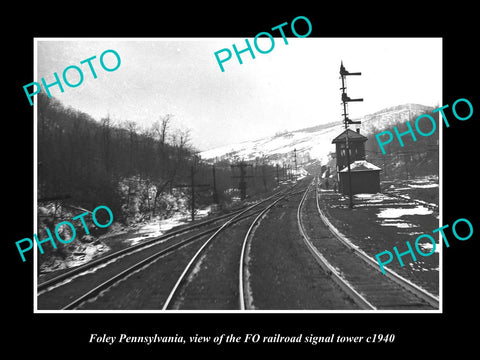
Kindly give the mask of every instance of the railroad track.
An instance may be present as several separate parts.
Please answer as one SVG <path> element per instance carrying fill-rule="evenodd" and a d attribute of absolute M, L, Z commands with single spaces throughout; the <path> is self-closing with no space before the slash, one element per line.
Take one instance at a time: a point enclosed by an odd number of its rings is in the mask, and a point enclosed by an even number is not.
<path fill-rule="evenodd" d="M 249 246 L 253 240 L 256 230 L 269 211 L 283 200 L 290 196 L 304 193 L 304 191 L 289 191 L 273 200 L 257 213 L 253 221 L 246 224 L 235 223 L 235 227 L 229 227 L 228 233 L 222 231 L 229 226 L 228 222 L 207 239 L 191 258 L 176 282 L 163 306 L 162 310 L 192 310 L 201 309 L 232 310 L 236 309 L 245 310 L 260 310 L 252 304 L 258 300 L 256 295 L 261 295 L 262 299 L 260 309 L 272 309 L 292 306 L 304 310 L 311 307 L 301 305 L 306 304 L 314 307 L 319 305 L 322 301 L 329 304 L 336 303 L 342 308 L 352 309 L 351 300 L 346 301 L 342 292 L 332 284 L 331 279 L 316 267 L 308 252 L 294 243 L 290 244 L 305 257 L 292 257 L 288 263 L 304 269 L 301 279 L 294 276 L 287 279 L 288 275 L 283 271 L 293 271 L 290 266 L 282 266 L 277 275 L 283 279 L 279 283 L 264 275 L 266 263 L 262 262 L 260 269 L 253 270 L 256 281 L 264 284 L 264 288 L 258 289 L 261 294 L 252 291 L 251 280 L 252 274 L 249 270 Z M 279 250 L 278 242 L 274 241 L 274 248 L 269 245 L 264 247 L 261 256 L 269 258 L 273 256 L 278 257 L 283 265 L 286 254 Z M 287 234 L 274 232 L 270 237 L 281 239 L 286 243 L 291 243 L 292 239 Z M 333 298 L 319 300 L 317 295 L 323 295 L 324 290 L 329 294 L 333 294 Z M 257 236 L 256 243 L 268 243 L 265 232 L 264 236 Z M 233 276 L 238 276 L 238 289 L 231 284 Z M 284 298 L 279 301 L 276 292 L 286 294 Z M 273 217 L 275 221 L 269 225 L 276 227 L 279 219 Z M 304 301 L 303 296 L 309 297 L 309 301 Z M 316 283 L 312 287 L 311 278 Z M 294 229 L 292 233 L 299 237 Z M 301 291 L 295 293 L 292 288 Z M 273 254 L 280 251 L 280 256 Z M 299 279 L 302 284 L 298 287 Z M 302 260 L 307 260 L 305 265 Z"/>
<path fill-rule="evenodd" d="M 62 305 L 53 307 L 64 310 L 71 310 L 95 298 L 104 291 L 161 258 L 174 253 L 181 249 L 191 245 L 206 237 L 221 231 L 229 225 L 255 215 L 261 210 L 261 205 L 276 197 L 283 195 L 283 190 L 257 203 L 235 212 L 193 225 L 147 241 L 120 251 L 111 254 L 74 269 L 59 276 L 39 284 L 37 288 L 39 304 L 44 297 L 54 298 Z M 73 293 L 82 293 L 68 296 L 57 295 L 63 285 L 74 287 L 79 286 Z M 224 225 L 215 225 L 186 238 L 181 236 L 198 229 L 225 220 Z M 103 271 L 105 275 L 96 277 L 94 281 L 82 280 L 86 275 Z"/>
<path fill-rule="evenodd" d="M 439 308 L 438 298 L 389 269 L 384 276 L 381 272 L 376 261 L 342 235 L 329 221 L 320 209 L 319 202 L 318 183 L 315 178 L 315 186 L 313 181 L 305 192 L 298 208 L 298 218 L 299 228 L 306 245 L 319 264 L 332 278 L 361 308 L 366 310 L 405 309 L 431 310 Z M 307 201 L 310 211 L 302 211 Z M 314 198 L 307 199 L 310 192 L 314 193 Z M 318 215 L 323 222 L 318 222 Z M 310 190 L 314 185 L 314 192 Z M 308 229 L 305 223 L 309 225 Z M 316 207 L 316 211 L 312 208 Z"/>
<path fill-rule="evenodd" d="M 249 310 L 253 309 L 253 299 L 249 295 L 250 292 L 246 290 L 249 289 L 249 274 L 247 268 L 248 257 L 247 252 L 247 246 L 253 235 L 254 230 L 261 220 L 269 210 L 285 197 L 285 196 L 279 198 L 263 209 L 256 217 L 251 224 L 246 233 L 242 245 L 241 254 L 239 264 L 239 279 L 238 283 L 239 291 L 239 304 L 240 310 Z"/>
<path fill-rule="evenodd" d="M 352 286 L 348 283 L 339 270 L 338 270 L 333 266 L 329 262 L 313 243 L 311 238 L 307 234 L 302 216 L 302 210 L 306 199 L 312 185 L 309 185 L 304 194 L 299 204 L 297 212 L 297 218 L 299 230 L 306 246 L 322 269 L 331 277 L 333 281 L 337 283 L 360 308 L 364 309 L 375 310 L 375 307 L 361 294 Z"/>
<path fill-rule="evenodd" d="M 47 280 L 40 282 L 37 286 L 37 292 L 39 296 L 43 292 L 53 288 L 62 284 L 62 283 L 70 281 L 81 275 L 107 263 L 121 258 L 125 256 L 159 243 L 189 232 L 209 225 L 240 213 L 248 207 L 243 207 L 232 212 L 204 221 L 169 232 L 166 234 L 150 239 L 129 247 L 106 255 L 82 265 L 74 268 L 66 272 Z M 266 202 L 269 199 L 265 199 Z"/>
<path fill-rule="evenodd" d="M 237 257 L 238 250 L 234 249 L 239 245 L 236 239 L 244 230 L 240 228 L 235 230 L 231 229 L 228 234 L 223 231 L 234 222 L 239 223 L 234 217 L 216 230 L 203 244 L 192 257 L 173 287 L 164 304 L 162 310 L 189 308 L 202 308 L 202 300 L 205 306 L 225 306 L 221 303 L 231 302 L 227 304 L 232 308 L 244 310 L 246 305 L 242 302 L 244 298 L 243 283 L 240 279 L 238 290 L 233 287 L 230 275 L 220 274 L 217 268 L 221 268 L 220 272 L 231 273 L 235 271 L 229 265 L 239 262 L 239 274 L 243 274 L 242 266 L 244 262 L 245 245 L 252 229 L 261 217 L 280 201 L 287 197 L 296 194 L 293 187 L 288 191 L 279 195 L 256 213 L 258 214 L 249 227 L 243 241 L 239 257 Z M 240 294 L 238 303 L 227 299 L 234 291 Z M 215 254 L 209 255 L 207 251 L 214 241 L 219 248 L 223 246 L 224 250 L 220 249 L 209 250 Z M 218 238 L 222 235 L 228 235 L 221 242 Z M 207 263 L 205 269 L 201 269 L 202 263 Z M 229 257 L 230 261 L 221 261 L 225 257 Z M 215 282 L 212 286 L 211 278 L 215 278 Z M 227 295 L 222 292 L 231 293 Z M 212 268 L 217 270 L 209 270 Z"/>
<path fill-rule="evenodd" d="M 308 191 L 310 180 L 304 190 L 294 193 L 302 195 L 296 199 L 291 197 L 279 206 L 275 206 L 281 199 L 271 204 L 255 217 L 244 236 L 238 273 L 239 303 L 241 310 L 307 310 L 311 309 L 332 310 L 354 310 L 359 308 L 331 278 L 317 263 L 303 244 L 303 238 L 298 230 L 298 210 L 303 198 Z"/>
<path fill-rule="evenodd" d="M 438 308 L 438 299 L 387 268 L 387 277 L 379 271 L 376 261 L 354 245 L 334 228 L 322 212 L 319 205 L 318 184 L 313 180 L 304 191 L 295 191 L 294 187 L 282 192 L 277 193 L 262 201 L 234 213 L 191 226 L 110 255 L 39 285 L 40 289 L 45 293 L 69 283 L 77 284 L 82 274 L 99 271 L 113 263 L 128 263 L 121 268 L 115 267 L 94 284 L 90 283 L 88 289 L 83 289 L 81 295 L 68 298 L 60 309 L 67 310 L 89 307 L 85 305 L 100 298 L 103 293 L 110 291 L 129 278 L 149 267 L 148 273 L 169 272 L 170 280 L 165 282 L 163 289 L 154 306 L 163 310 L 203 307 L 202 303 L 217 306 L 221 295 L 215 300 L 215 293 L 221 293 L 221 286 L 231 287 L 231 269 L 227 279 L 208 278 L 210 269 L 219 266 L 215 261 L 237 264 L 238 278 L 237 299 L 229 304 L 232 308 L 244 310 L 253 309 L 249 288 L 248 259 L 247 250 L 257 227 L 268 212 L 283 199 L 289 196 L 304 192 L 297 209 L 297 220 L 299 232 L 310 253 L 323 270 L 348 296 L 359 308 L 371 310 L 384 309 L 424 309 L 429 310 Z M 212 243 L 218 244 L 214 248 L 223 247 L 231 254 L 231 260 L 219 260 L 228 254 L 226 250 L 215 250 L 216 254 L 209 259 L 206 254 Z M 225 219 L 222 225 L 215 225 L 185 238 L 186 233 Z M 232 228 L 231 225 L 238 224 L 252 216 L 256 216 L 245 232 L 240 225 Z M 132 290 L 125 287 L 110 297 L 115 299 L 123 296 L 123 292 Z M 165 270 L 164 263 L 170 261 L 177 271 Z M 233 240 L 243 231 L 243 241 Z M 215 241 L 220 235 L 224 237 L 223 241 Z M 303 211 L 306 206 L 315 211 Z M 161 270 L 151 270 L 155 265 Z M 322 223 L 318 223 L 318 215 L 322 219 Z M 240 247 L 232 252 L 231 247 Z M 314 192 L 314 198 L 308 196 Z M 223 271 L 217 269 L 216 274 Z M 229 233 L 224 232 L 229 227 Z M 142 255 L 131 256 L 137 253 Z"/>

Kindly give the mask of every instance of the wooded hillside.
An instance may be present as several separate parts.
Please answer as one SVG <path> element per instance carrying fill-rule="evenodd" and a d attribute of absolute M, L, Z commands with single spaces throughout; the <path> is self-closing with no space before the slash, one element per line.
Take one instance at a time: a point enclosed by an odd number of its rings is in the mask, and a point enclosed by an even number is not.
<path fill-rule="evenodd" d="M 393 127 L 396 126 L 400 134 L 405 133 L 408 129 L 405 121 L 400 121 L 384 128 L 372 128 L 372 130 L 364 134 L 369 139 L 365 145 L 366 157 L 368 161 L 382 168 L 381 179 L 392 178 L 401 179 L 412 178 L 416 176 L 435 175 L 439 175 L 439 126 L 443 125 L 439 120 L 438 113 L 429 113 L 435 120 L 436 130 L 429 136 L 421 136 L 417 131 L 415 127 L 415 122 L 417 117 L 412 117 L 409 121 L 416 138 L 415 142 L 410 133 L 400 137 L 405 145 L 402 147 L 395 134 Z M 377 141 L 375 135 L 384 131 L 390 131 L 393 135 L 393 139 L 391 143 L 384 145 L 385 154 L 383 154 Z M 426 134 L 433 130 L 432 123 L 426 118 L 419 120 L 418 125 L 421 131 Z M 380 138 L 385 140 L 389 137 L 385 135 Z"/>
<path fill-rule="evenodd" d="M 190 190 L 181 185 L 191 185 L 191 170 L 194 165 L 195 184 L 210 184 L 198 189 L 195 202 L 198 206 L 213 203 L 213 166 L 204 163 L 195 156 L 195 151 L 190 142 L 189 131 L 175 129 L 174 116 L 170 115 L 160 116 L 150 127 L 142 128 L 137 123 L 127 120 L 117 123 L 107 117 L 97 121 L 87 114 L 64 106 L 59 101 L 42 94 L 38 94 L 38 196 L 39 202 L 66 197 L 68 203 L 91 210 L 99 205 L 106 205 L 113 211 L 116 220 L 124 221 L 129 218 L 157 215 L 168 216 L 168 211 L 175 211 L 165 195 L 189 198 Z M 236 194 L 235 189 L 238 185 L 238 179 L 232 179 L 233 172 L 229 163 L 218 163 L 215 170 L 217 197 L 220 202 L 228 203 Z M 249 179 L 248 195 L 269 190 L 275 185 L 275 168 L 255 172 L 266 176 L 264 180 Z"/>

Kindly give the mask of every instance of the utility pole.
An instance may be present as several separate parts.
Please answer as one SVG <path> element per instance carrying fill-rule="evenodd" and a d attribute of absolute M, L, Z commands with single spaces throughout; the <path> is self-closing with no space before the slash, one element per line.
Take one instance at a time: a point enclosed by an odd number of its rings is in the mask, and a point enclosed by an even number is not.
<path fill-rule="evenodd" d="M 262 165 L 262 180 L 264 188 L 264 192 L 267 192 L 267 188 L 266 175 L 265 166 L 266 166 L 264 162 Z"/>
<path fill-rule="evenodd" d="M 296 147 L 294 150 L 294 159 L 295 169 L 295 173 L 294 178 L 296 182 L 297 179 L 297 158 Z"/>
<path fill-rule="evenodd" d="M 193 164 L 191 167 L 191 218 L 193 223 L 195 216 L 195 185 L 194 176 L 195 172 Z"/>
<path fill-rule="evenodd" d="M 194 176 L 196 171 L 195 170 L 195 165 L 191 165 L 191 180 L 190 184 L 179 184 L 171 187 L 176 188 L 190 188 L 191 190 L 191 220 L 194 221 L 195 219 L 195 188 L 198 187 L 202 188 L 209 187 L 210 187 L 210 184 L 195 184 L 195 178 Z M 196 160 L 195 158 L 195 162 L 196 164 Z"/>
<path fill-rule="evenodd" d="M 343 60 L 340 67 L 340 72 L 342 83 L 342 87 L 339 89 L 342 90 L 343 113 L 344 119 L 344 124 L 346 131 L 346 149 L 347 161 L 348 173 L 349 195 L 349 207 L 353 209 L 353 195 L 351 178 L 350 155 L 350 151 L 348 137 L 348 126 L 351 124 L 360 124 L 360 121 L 353 121 L 348 118 L 347 107 L 347 102 L 360 102 L 364 99 L 352 99 L 347 95 L 346 91 L 346 83 L 345 85 L 346 76 L 355 75 L 361 75 L 361 72 L 357 72 L 353 73 L 348 72 L 343 65 Z"/>
<path fill-rule="evenodd" d="M 212 164 L 212 168 L 213 186 L 213 203 L 217 204 L 219 203 L 218 198 L 218 196 L 216 184 L 216 179 L 215 166 L 216 165 Z"/>
<path fill-rule="evenodd" d="M 384 172 L 384 180 L 388 179 L 387 178 L 387 171 L 386 160 L 386 156 L 387 155 L 383 154 L 383 158 Z"/>
<path fill-rule="evenodd" d="M 245 179 L 247 178 L 251 178 L 254 176 L 250 175 L 246 175 L 246 167 L 248 166 L 252 167 L 253 166 L 245 163 L 246 162 L 241 161 L 241 162 L 237 164 L 231 165 L 231 169 L 233 170 L 233 168 L 238 167 L 240 170 L 240 175 L 238 176 L 232 176 L 232 178 L 238 178 L 240 179 L 239 184 L 239 188 L 241 196 L 241 200 L 245 200 L 246 196 L 246 186 L 247 184 Z"/>
<path fill-rule="evenodd" d="M 411 176 L 409 169 L 408 163 L 411 158 L 411 153 L 407 151 L 400 151 L 399 154 L 403 159 L 404 165 L 405 163 L 406 179 L 408 180 Z"/>
<path fill-rule="evenodd" d="M 195 219 L 195 188 L 198 187 L 210 187 L 210 184 L 195 184 L 195 177 L 194 179 L 195 172 L 195 168 L 193 164 L 191 167 L 191 183 L 189 186 L 185 186 L 191 188 L 191 220 L 194 221 Z"/>

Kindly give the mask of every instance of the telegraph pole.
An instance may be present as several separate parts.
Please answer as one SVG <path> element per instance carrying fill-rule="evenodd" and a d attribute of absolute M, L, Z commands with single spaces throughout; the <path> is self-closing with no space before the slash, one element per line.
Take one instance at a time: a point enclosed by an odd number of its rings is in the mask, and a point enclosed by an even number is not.
<path fill-rule="evenodd" d="M 266 166 L 264 162 L 262 165 L 262 180 L 264 188 L 264 192 L 267 192 L 267 188 L 266 175 L 265 166 Z"/>
<path fill-rule="evenodd" d="M 209 187 L 210 187 L 210 184 L 195 184 L 195 177 L 194 179 L 195 171 L 195 165 L 191 165 L 191 180 L 190 184 L 179 184 L 171 187 L 176 188 L 190 188 L 191 190 L 191 220 L 194 221 L 195 219 L 195 188 L 198 187 L 202 188 Z M 196 163 L 198 159 L 194 158 L 194 163 Z"/>
<path fill-rule="evenodd" d="M 294 178 L 296 182 L 297 176 L 297 158 L 296 147 L 294 150 L 294 159 L 295 169 L 295 173 Z"/>
<path fill-rule="evenodd" d="M 192 222 L 194 221 L 195 211 L 195 185 L 194 176 L 195 172 L 194 169 L 194 165 L 192 165 L 191 168 L 191 216 Z"/>
<path fill-rule="evenodd" d="M 216 183 L 216 179 L 215 166 L 216 165 L 212 164 L 212 168 L 213 186 L 213 203 L 218 204 L 218 197 Z"/>
<path fill-rule="evenodd" d="M 246 167 L 248 166 L 252 166 L 253 165 L 249 165 L 242 161 L 240 163 L 233 165 L 231 165 L 231 169 L 236 168 L 234 167 L 239 167 L 240 171 L 240 175 L 238 176 L 232 176 L 232 178 L 238 178 L 240 179 L 239 183 L 239 187 L 241 195 L 241 200 L 245 200 L 246 196 L 246 186 L 247 184 L 245 179 L 247 178 L 251 178 L 254 176 L 250 175 L 246 175 Z"/>
<path fill-rule="evenodd" d="M 387 155 L 383 154 L 383 158 L 384 172 L 384 180 L 388 179 L 387 178 L 387 171 L 386 160 L 386 156 Z"/>
<path fill-rule="evenodd" d="M 191 220 L 194 221 L 195 219 L 195 188 L 198 187 L 210 187 L 210 184 L 195 184 L 195 180 L 194 178 L 195 172 L 195 168 L 193 164 L 191 167 L 191 184 L 189 185 L 184 185 L 184 187 L 190 187 L 191 189 Z"/>
<path fill-rule="evenodd" d="M 348 137 L 348 126 L 351 124 L 360 124 L 362 121 L 353 121 L 348 118 L 347 107 L 347 102 L 360 102 L 364 99 L 353 99 L 349 98 L 346 92 L 346 87 L 345 82 L 346 76 L 355 75 L 361 75 L 361 72 L 357 72 L 353 73 L 348 72 L 343 65 L 343 60 L 340 67 L 340 72 L 342 83 L 342 87 L 339 89 L 342 90 L 343 113 L 344 119 L 344 124 L 346 131 L 346 149 L 347 161 L 348 173 L 349 195 L 349 207 L 353 209 L 353 195 L 351 178 L 350 155 L 350 151 Z"/>

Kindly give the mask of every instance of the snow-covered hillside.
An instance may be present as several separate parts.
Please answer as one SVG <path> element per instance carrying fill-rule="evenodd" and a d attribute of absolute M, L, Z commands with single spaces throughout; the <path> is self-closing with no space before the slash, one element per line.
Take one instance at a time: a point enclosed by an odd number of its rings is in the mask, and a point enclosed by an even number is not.
<path fill-rule="evenodd" d="M 200 156 L 205 160 L 236 160 L 253 161 L 257 159 L 263 159 L 272 164 L 288 163 L 292 161 L 294 149 L 297 149 L 297 163 L 307 162 L 315 159 L 325 163 L 330 152 L 334 151 L 332 140 L 344 130 L 343 124 L 339 121 L 337 122 L 275 135 L 270 137 L 233 144 L 201 152 Z M 376 128 L 388 127 L 396 121 L 406 121 L 422 113 L 429 111 L 434 108 L 415 104 L 405 104 L 384 109 L 356 120 L 362 120 L 360 131 L 364 134 Z"/>
<path fill-rule="evenodd" d="M 230 145 L 202 152 L 200 155 L 203 159 L 215 159 L 219 160 L 228 159 L 242 159 L 246 161 L 253 161 L 258 158 L 263 158 L 270 163 L 280 163 L 290 161 L 293 157 L 294 148 L 297 152 L 297 161 L 307 161 L 311 159 L 326 159 L 326 155 L 332 150 L 331 140 L 342 131 L 342 124 L 333 124 L 320 130 L 314 131 L 307 129 L 284 133 L 270 137 Z"/>
<path fill-rule="evenodd" d="M 421 114 L 433 112 L 434 107 L 410 103 L 401 105 L 390 107 L 365 116 L 362 118 L 356 120 L 362 120 L 362 130 L 365 132 L 371 132 L 375 129 L 388 128 L 392 127 L 395 123 L 408 121 L 419 116 Z"/>

